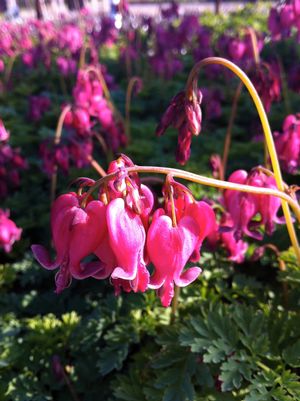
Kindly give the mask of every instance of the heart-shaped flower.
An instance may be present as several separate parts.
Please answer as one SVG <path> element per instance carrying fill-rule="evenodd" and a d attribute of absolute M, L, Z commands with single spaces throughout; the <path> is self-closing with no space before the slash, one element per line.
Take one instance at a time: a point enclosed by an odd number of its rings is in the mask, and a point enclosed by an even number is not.
<path fill-rule="evenodd" d="M 87 263 L 82 262 L 84 258 L 94 253 L 102 239 L 105 231 L 105 218 L 106 206 L 100 201 L 90 201 L 85 208 L 80 208 L 80 197 L 73 193 L 62 195 L 54 202 L 51 212 L 51 224 L 53 241 L 57 254 L 56 259 L 52 262 L 48 252 L 42 245 L 32 245 L 32 250 L 35 257 L 40 264 L 45 268 L 50 270 L 61 267 L 56 277 L 56 292 L 59 293 L 70 283 L 72 277 L 78 279 L 82 279 L 94 275 L 103 267 L 99 264 Z"/>
<path fill-rule="evenodd" d="M 194 250 L 199 240 L 198 234 L 199 228 L 195 220 L 189 216 L 185 216 L 180 219 L 177 226 L 173 227 L 171 218 L 164 214 L 163 209 L 158 209 L 155 213 L 147 235 L 147 249 L 149 257 L 155 268 L 154 274 L 150 280 L 149 288 L 157 289 L 163 306 L 169 306 L 174 294 L 174 282 L 178 287 L 183 287 L 189 284 L 197 278 L 201 272 L 201 268 L 193 267 L 183 272 L 184 267 Z"/>

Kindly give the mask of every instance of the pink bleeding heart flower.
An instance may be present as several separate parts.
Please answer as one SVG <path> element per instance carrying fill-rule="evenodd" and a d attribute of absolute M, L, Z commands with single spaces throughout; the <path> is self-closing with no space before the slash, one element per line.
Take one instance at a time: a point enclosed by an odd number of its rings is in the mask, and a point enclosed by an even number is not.
<path fill-rule="evenodd" d="M 193 92 L 189 98 L 184 91 L 178 93 L 171 101 L 167 109 L 163 115 L 159 124 L 156 130 L 156 135 L 160 136 L 163 135 L 168 127 L 172 126 L 178 130 L 178 144 L 176 152 L 176 160 L 181 164 L 185 164 L 190 156 L 190 148 L 193 135 L 198 136 L 201 130 L 202 116 L 201 108 L 202 96 L 201 90 L 197 90 L 197 92 Z"/>
<path fill-rule="evenodd" d="M 180 287 L 186 286 L 195 280 L 201 272 L 201 269 L 197 267 L 192 267 L 183 272 L 185 266 L 191 256 L 197 245 L 199 240 L 198 231 L 199 233 L 199 226 L 193 217 L 186 215 L 179 220 L 177 227 L 173 227 L 171 218 L 165 214 L 163 209 L 158 209 L 155 213 L 147 235 L 147 250 L 149 257 L 155 268 L 154 274 L 150 279 L 149 288 L 157 289 L 162 305 L 166 307 L 169 306 L 174 295 L 174 283 Z"/>
<path fill-rule="evenodd" d="M 3 142 L 8 140 L 10 135 L 8 134 L 10 133 L 6 130 L 4 125 L 1 119 L 0 120 L 0 142 Z"/>
<path fill-rule="evenodd" d="M 241 239 L 236 239 L 235 233 L 234 229 L 229 228 L 233 226 L 233 222 L 229 214 L 225 212 L 221 218 L 220 224 L 216 224 L 215 229 L 207 236 L 208 246 L 211 252 L 215 252 L 221 245 L 227 252 L 228 259 L 236 263 L 240 263 L 244 262 L 245 258 L 245 254 L 248 248 L 248 244 Z"/>
<path fill-rule="evenodd" d="M 111 278 L 127 280 L 134 292 L 141 291 L 143 292 L 147 289 L 149 281 L 149 273 L 146 267 L 144 259 L 144 250 L 146 235 L 144 227 L 140 216 L 128 208 L 123 199 L 118 198 L 111 201 L 107 207 L 107 222 L 111 247 L 116 257 L 117 262 L 117 266 L 112 273 Z"/>
<path fill-rule="evenodd" d="M 288 172 L 294 174 L 300 166 L 300 120 L 299 115 L 288 115 L 284 121 L 282 134 L 275 133 L 275 143 L 279 158 L 283 168 Z"/>
<path fill-rule="evenodd" d="M 54 261 L 51 261 L 48 251 L 42 245 L 32 245 L 32 250 L 35 257 L 40 264 L 46 269 L 51 270 L 59 267 L 59 271 L 56 276 L 56 292 L 59 293 L 70 284 L 71 278 L 82 279 L 92 276 L 104 267 L 100 264 L 88 263 L 81 262 L 84 258 L 95 252 L 105 233 L 105 214 L 106 208 L 101 201 L 90 201 L 84 209 L 80 205 L 81 198 L 74 193 L 68 193 L 57 198 L 53 204 L 51 211 L 51 225 L 53 241 L 57 255 Z"/>
<path fill-rule="evenodd" d="M 274 232 L 275 228 L 275 223 L 279 224 L 283 224 L 285 222 L 284 217 L 278 217 L 277 215 L 278 211 L 281 206 L 281 201 L 278 197 L 265 195 L 253 195 L 256 201 L 257 205 L 258 212 L 261 216 L 261 220 L 257 223 L 264 225 L 266 230 L 267 234 L 270 235 Z M 254 169 L 249 175 L 247 184 L 263 188 L 277 189 L 275 178 L 271 176 L 268 176 L 262 172 L 258 171 Z"/>
<path fill-rule="evenodd" d="M 94 253 L 98 258 L 103 267 L 92 277 L 99 279 L 105 279 L 111 276 L 112 273 L 116 266 L 118 266 L 116 257 L 111 247 L 110 242 L 108 227 L 106 226 L 102 241 L 99 244 Z"/>
<path fill-rule="evenodd" d="M 250 231 L 250 223 L 255 215 L 258 213 L 258 206 L 256 201 L 252 194 L 246 194 L 239 191 L 230 190 L 226 190 L 224 193 L 224 201 L 226 209 L 229 213 L 232 219 L 237 238 L 242 236 L 242 233 L 254 238 L 260 240 L 262 239 L 262 235 L 258 232 Z M 238 170 L 233 173 L 229 177 L 228 181 L 240 184 L 247 184 L 248 174 L 245 170 Z"/>
<path fill-rule="evenodd" d="M 79 134 L 80 135 L 82 135 L 90 131 L 91 127 L 90 115 L 89 115 L 88 111 L 82 108 L 78 108 L 74 111 L 73 116 L 73 125 Z"/>
<path fill-rule="evenodd" d="M 294 13 L 294 9 L 292 4 L 285 4 L 281 10 L 280 16 L 280 20 L 281 26 L 283 29 L 290 29 L 294 22 L 295 18 Z"/>
<path fill-rule="evenodd" d="M 222 161 L 220 155 L 216 154 L 213 154 L 210 158 L 209 160 L 211 169 L 212 171 L 213 177 L 216 178 L 221 179 L 219 178 L 223 176 L 223 170 Z"/>
<path fill-rule="evenodd" d="M 220 240 L 222 245 L 224 246 L 228 253 L 228 259 L 234 262 L 238 263 L 242 263 L 245 259 L 245 255 L 248 249 L 248 243 L 240 239 L 236 239 L 233 231 L 222 231 L 221 229 L 220 236 Z M 232 226 L 232 220 L 228 214 L 223 214 L 221 221 L 221 226 L 227 227 Z"/>
<path fill-rule="evenodd" d="M 243 57 L 246 50 L 246 46 L 245 42 L 241 39 L 237 38 L 230 38 L 228 45 L 228 51 L 230 58 L 231 59 L 235 62 L 236 62 L 240 61 Z"/>
<path fill-rule="evenodd" d="M 200 258 L 200 249 L 205 238 L 212 232 L 216 229 L 216 219 L 214 211 L 210 205 L 203 201 L 195 202 L 188 205 L 184 215 L 192 217 L 196 221 L 198 226 L 197 237 L 197 242 L 194 251 L 188 261 L 194 262 L 198 262 Z"/>
<path fill-rule="evenodd" d="M 9 218 L 9 211 L 4 211 L 0 209 L 0 247 L 3 248 L 6 253 L 9 253 L 12 249 L 14 242 L 20 240 L 22 231 L 22 229 L 17 227 L 15 223 L 10 219 Z"/>
<path fill-rule="evenodd" d="M 270 111 L 272 103 L 280 101 L 281 95 L 281 78 L 278 69 L 278 65 L 273 64 L 273 65 L 264 62 L 258 65 L 256 63 L 252 63 L 249 67 L 248 74 L 256 89 L 262 101 L 265 108 L 266 112 Z"/>
<path fill-rule="evenodd" d="M 236 238 L 239 239 L 243 233 L 258 240 L 262 239 L 262 234 L 251 229 L 263 225 L 270 236 L 274 230 L 274 223 L 282 224 L 283 220 L 277 216 L 278 209 L 280 208 L 281 202 L 277 197 L 265 195 L 258 195 L 230 190 L 226 190 L 224 193 L 224 200 L 225 206 L 231 217 L 233 222 Z M 277 188 L 274 177 L 270 177 L 254 168 L 249 174 L 243 170 L 238 170 L 231 174 L 228 181 L 231 182 L 264 188 Z M 253 220 L 258 213 L 260 216 L 260 220 L 256 221 Z"/>

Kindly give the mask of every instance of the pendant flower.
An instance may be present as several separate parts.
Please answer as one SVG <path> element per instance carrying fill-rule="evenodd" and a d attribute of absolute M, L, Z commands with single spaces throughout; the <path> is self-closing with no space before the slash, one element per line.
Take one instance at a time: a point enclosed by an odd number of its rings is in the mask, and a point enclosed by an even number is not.
<path fill-rule="evenodd" d="M 51 223 L 53 243 L 57 254 L 55 260 L 51 261 L 48 251 L 42 245 L 32 245 L 31 248 L 36 259 L 43 267 L 49 270 L 55 269 L 59 267 L 59 271 L 56 276 L 56 292 L 59 293 L 70 284 L 71 278 L 82 279 L 94 275 L 102 269 L 102 264 L 92 263 L 83 263 L 82 260 L 87 256 L 95 252 L 105 232 L 105 205 L 100 201 L 90 201 L 85 208 L 80 208 L 80 197 L 73 193 L 68 193 L 57 198 L 52 207 L 51 214 Z"/>
<path fill-rule="evenodd" d="M 4 211 L 0 209 L 0 247 L 3 248 L 6 253 L 7 253 L 11 252 L 14 242 L 20 240 L 22 232 L 22 229 L 17 227 L 15 223 L 9 218 L 9 211 Z"/>
<path fill-rule="evenodd" d="M 196 91 L 189 98 L 184 91 L 180 92 L 172 99 L 170 104 L 163 115 L 159 124 L 156 130 L 156 135 L 159 136 L 163 135 L 168 127 L 172 126 L 178 130 L 178 143 L 176 153 L 176 160 L 183 165 L 187 162 L 190 156 L 190 150 L 192 137 L 193 135 L 198 136 L 201 130 L 202 114 L 200 106 L 202 101 L 202 94 L 200 90 Z"/>
<path fill-rule="evenodd" d="M 224 200 L 225 206 L 232 219 L 235 232 L 236 239 L 240 239 L 243 233 L 258 240 L 262 239 L 263 235 L 255 229 L 263 225 L 268 235 L 272 234 L 275 228 L 275 223 L 281 224 L 284 220 L 278 217 L 277 213 L 281 205 L 281 202 L 279 198 L 273 196 L 263 195 L 258 195 L 231 190 L 226 190 L 224 193 Z M 238 170 L 231 174 L 231 175 L 227 181 L 252 186 L 277 189 L 276 183 L 274 178 L 265 174 L 257 169 L 253 169 L 249 174 L 244 170 Z M 254 220 L 257 214 L 261 219 Z"/>

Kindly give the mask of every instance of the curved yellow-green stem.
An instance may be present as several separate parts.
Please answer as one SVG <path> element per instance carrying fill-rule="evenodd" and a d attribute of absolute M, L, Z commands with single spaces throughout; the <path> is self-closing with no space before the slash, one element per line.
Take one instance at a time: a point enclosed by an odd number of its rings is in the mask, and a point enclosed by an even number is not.
<path fill-rule="evenodd" d="M 186 88 L 188 96 L 192 96 L 197 84 L 197 76 L 200 69 L 208 65 L 216 64 L 221 65 L 229 69 L 240 78 L 248 90 L 253 100 L 259 115 L 261 121 L 268 150 L 277 186 L 280 191 L 284 191 L 284 185 L 273 138 L 266 113 L 261 100 L 254 86 L 248 77 L 238 66 L 226 59 L 217 57 L 210 57 L 200 61 L 194 66 L 189 75 Z M 282 200 L 282 207 L 286 222 L 287 229 L 299 263 L 300 265 L 300 249 L 294 226 L 293 225 L 292 219 L 288 205 L 286 201 Z"/>

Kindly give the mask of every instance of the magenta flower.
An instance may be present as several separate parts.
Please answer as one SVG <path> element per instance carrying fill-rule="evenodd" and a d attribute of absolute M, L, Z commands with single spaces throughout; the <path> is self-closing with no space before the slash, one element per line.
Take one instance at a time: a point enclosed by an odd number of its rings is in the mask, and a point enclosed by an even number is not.
<path fill-rule="evenodd" d="M 22 229 L 17 227 L 15 223 L 10 219 L 9 218 L 9 211 L 4 211 L 0 209 L 0 247 L 3 248 L 6 253 L 9 253 L 12 249 L 14 242 L 20 240 L 22 232 Z"/>
<path fill-rule="evenodd" d="M 233 230 L 231 231 L 224 230 L 224 232 L 221 228 L 220 233 L 220 239 L 221 243 L 227 251 L 228 255 L 228 259 L 234 262 L 238 263 L 242 263 L 245 259 L 245 255 L 248 249 L 248 243 L 240 239 L 236 239 Z M 227 227 L 232 226 L 232 220 L 228 214 L 224 214 L 221 220 L 221 226 Z"/>
<path fill-rule="evenodd" d="M 198 202 L 196 201 L 189 204 L 186 208 L 184 215 L 192 217 L 196 221 L 198 225 L 197 238 L 197 242 L 194 251 L 188 261 L 194 262 L 198 262 L 200 259 L 200 250 L 204 239 L 212 232 L 216 229 L 216 221 L 215 214 L 213 210 L 210 205 L 203 201 Z"/>
<path fill-rule="evenodd" d="M 64 25 L 63 29 L 60 30 L 57 40 L 58 40 L 58 45 L 61 49 L 65 49 L 70 51 L 73 55 L 74 54 L 80 50 L 83 44 L 83 35 L 79 27 L 76 26 L 72 24 L 68 24 L 70 25 Z"/>
<path fill-rule="evenodd" d="M 78 133 L 80 135 L 84 135 L 84 134 L 89 132 L 91 128 L 91 124 L 90 117 L 88 111 L 82 108 L 76 108 L 74 112 L 73 113 L 73 123 L 74 127 Z"/>
<path fill-rule="evenodd" d="M 172 224 L 172 219 L 164 213 L 164 209 L 158 209 L 155 213 L 147 235 L 147 250 L 149 257 L 155 268 L 154 274 L 150 279 L 149 288 L 157 289 L 163 306 L 169 306 L 174 295 L 174 283 L 180 287 L 186 286 L 195 280 L 201 272 L 201 268 L 193 267 L 183 272 L 185 266 L 196 247 L 199 239 L 198 233 L 199 227 L 195 219 L 188 215 L 186 215 L 179 220 L 176 228 Z"/>
<path fill-rule="evenodd" d="M 154 214 L 147 235 L 147 253 L 150 260 L 154 265 L 155 268 L 154 273 L 150 280 L 149 288 L 157 289 L 163 306 L 169 306 L 173 297 L 174 291 L 174 283 L 178 286 L 183 287 L 189 284 L 197 278 L 201 272 L 201 268 L 193 267 L 185 271 L 183 269 L 188 261 L 195 262 L 199 261 L 200 257 L 200 250 L 203 241 L 215 228 L 216 223 L 215 219 L 215 215 L 211 207 L 204 202 L 196 202 L 188 189 L 183 185 L 174 181 L 173 177 L 168 177 L 164 186 L 163 191 L 165 202 L 165 210 L 159 208 Z"/>
<path fill-rule="evenodd" d="M 283 169 L 292 174 L 296 172 L 300 165 L 300 117 L 297 113 L 297 115 L 290 115 L 285 118 L 283 125 L 283 134 L 275 133 L 275 143 L 278 155 L 283 168 Z"/>
<path fill-rule="evenodd" d="M 233 226 L 235 233 L 236 239 L 240 239 L 243 233 L 260 241 L 264 235 L 254 229 L 263 225 L 268 235 L 272 234 L 275 228 L 273 223 L 283 223 L 282 219 L 277 216 L 281 203 L 279 198 L 273 196 L 263 195 L 258 195 L 231 190 L 224 190 L 224 200 L 225 206 L 231 217 L 233 222 Z M 230 182 L 267 188 L 277 188 L 275 180 L 273 177 L 269 177 L 263 173 L 253 168 L 249 175 L 245 170 L 238 170 L 231 174 L 228 180 Z M 253 219 L 257 214 L 260 215 L 260 220 L 256 221 Z"/>
<path fill-rule="evenodd" d="M 56 278 L 56 292 L 59 293 L 70 284 L 72 278 L 81 279 L 92 276 L 99 272 L 103 267 L 100 263 L 87 263 L 81 262 L 84 258 L 95 252 L 101 241 L 105 232 L 105 216 L 106 208 L 101 201 L 90 201 L 84 209 L 80 205 L 80 197 L 74 193 L 68 193 L 57 198 L 53 204 L 51 211 L 51 224 L 53 243 L 57 254 L 54 261 L 51 260 L 48 252 L 42 245 L 32 245 L 32 250 L 35 257 L 40 264 L 46 269 L 51 270 L 59 268 Z"/>
<path fill-rule="evenodd" d="M 240 61 L 243 57 L 245 53 L 246 49 L 246 45 L 244 41 L 244 40 L 237 38 L 230 38 L 228 44 L 228 50 L 229 56 L 232 61 L 236 63 Z"/>
<path fill-rule="evenodd" d="M 1 119 L 0 120 L 0 143 L 8 140 L 10 136 L 9 132 L 5 129 L 5 127 Z"/>
<path fill-rule="evenodd" d="M 193 94 L 192 98 L 187 98 L 186 92 L 180 92 L 172 99 L 170 104 L 163 115 L 159 124 L 156 130 L 156 134 L 159 136 L 163 135 L 168 127 L 172 126 L 178 130 L 178 144 L 176 154 L 176 160 L 181 164 L 185 164 L 190 156 L 190 149 L 192 137 L 194 135 L 198 136 L 201 130 L 202 114 L 200 106 L 202 99 L 202 94 L 198 89 L 197 95 Z"/>
<path fill-rule="evenodd" d="M 57 56 L 56 63 L 59 71 L 63 76 L 67 76 L 76 72 L 77 66 L 76 61 L 72 59 L 60 56 L 58 58 Z"/>
<path fill-rule="evenodd" d="M 248 243 L 240 239 L 236 239 L 235 230 L 229 228 L 233 226 L 233 221 L 228 213 L 224 213 L 221 218 L 220 224 L 216 224 L 215 229 L 207 235 L 208 246 L 211 251 L 215 252 L 220 245 L 226 250 L 228 259 L 229 260 L 239 264 L 244 262 L 246 252 L 248 248 Z"/>
<path fill-rule="evenodd" d="M 290 29 L 293 24 L 295 21 L 294 8 L 292 4 L 286 4 L 282 7 L 280 15 L 280 22 L 283 29 Z"/>
<path fill-rule="evenodd" d="M 146 267 L 144 259 L 144 250 L 146 235 L 142 221 L 139 215 L 135 213 L 126 206 L 123 199 L 117 198 L 110 202 L 107 208 L 107 221 L 111 248 L 115 254 L 118 265 L 111 274 L 112 279 L 120 279 L 129 281 L 133 291 L 146 291 L 149 281 L 149 273 Z"/>
<path fill-rule="evenodd" d="M 278 70 L 278 66 L 265 63 L 261 63 L 260 65 L 253 63 L 250 67 L 248 73 L 250 78 L 254 85 L 262 101 L 265 108 L 266 112 L 270 111 L 272 103 L 280 101 L 281 93 L 281 82 L 280 75 Z"/>

